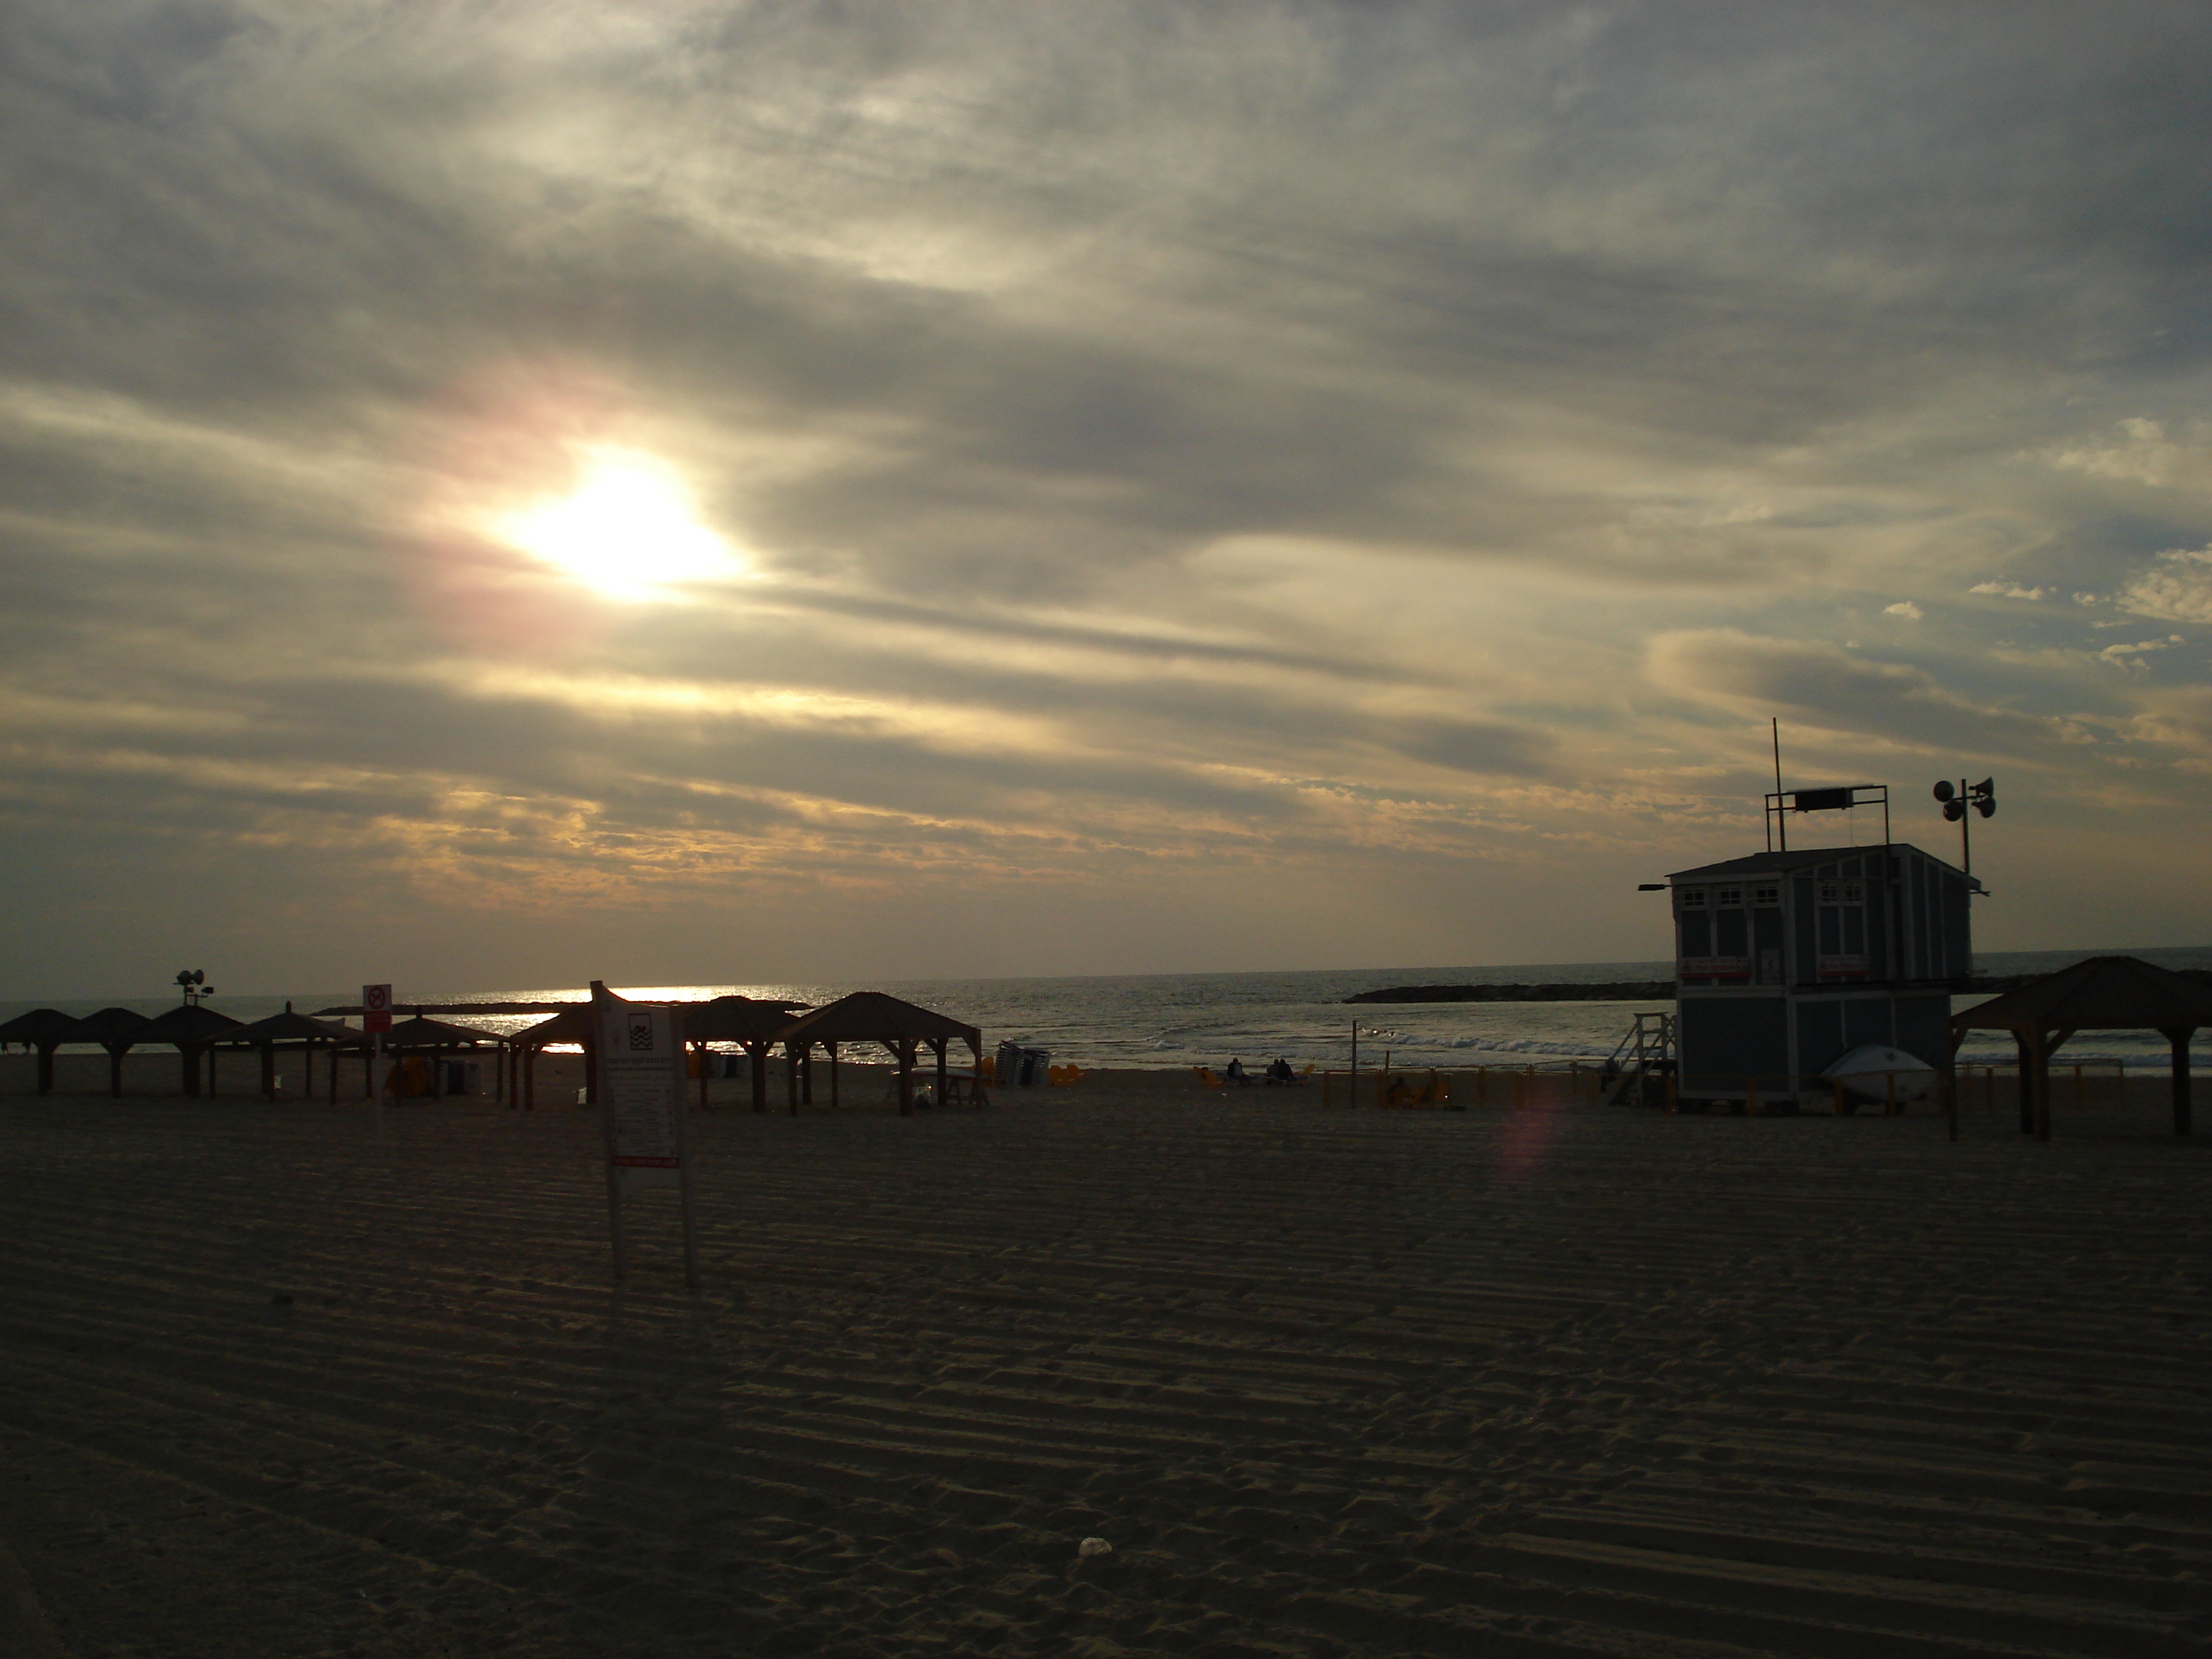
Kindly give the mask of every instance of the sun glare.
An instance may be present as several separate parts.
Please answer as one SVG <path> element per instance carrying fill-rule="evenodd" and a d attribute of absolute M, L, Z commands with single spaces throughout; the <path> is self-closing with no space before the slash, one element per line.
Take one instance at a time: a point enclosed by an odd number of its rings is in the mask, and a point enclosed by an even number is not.
<path fill-rule="evenodd" d="M 589 455 L 574 492 L 561 499 L 542 501 L 501 519 L 495 527 L 500 538 L 611 599 L 638 603 L 667 597 L 667 585 L 724 579 L 740 574 L 740 562 L 723 539 L 698 521 L 690 493 L 673 471 L 648 456 L 628 450 L 600 449 Z"/>

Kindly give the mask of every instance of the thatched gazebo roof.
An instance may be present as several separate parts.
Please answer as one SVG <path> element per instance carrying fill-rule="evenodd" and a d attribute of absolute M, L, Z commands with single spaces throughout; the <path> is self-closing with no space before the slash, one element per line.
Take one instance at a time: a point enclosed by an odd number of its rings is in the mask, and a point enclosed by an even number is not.
<path fill-rule="evenodd" d="M 500 1034 L 479 1028 L 460 1026 L 421 1015 L 398 1023 L 381 1035 L 381 1047 L 386 1054 L 412 1050 L 432 1051 L 507 1042 Z M 346 1040 L 353 1046 L 371 1046 L 375 1041 L 376 1034 L 347 1029 Z"/>
<path fill-rule="evenodd" d="M 1953 1030 L 1996 1029 L 2016 1030 L 2036 1025 L 2048 1031 L 2069 1033 L 2084 1030 L 2196 1028 L 2212 1024 L 2212 986 L 2132 957 L 2093 957 L 1952 1017 Z"/>
<path fill-rule="evenodd" d="M 585 1043 L 592 1041 L 592 1018 L 590 1004 L 580 1002 L 507 1037 L 510 1046 L 524 1048 L 540 1048 L 556 1042 Z"/>
<path fill-rule="evenodd" d="M 2049 1139 L 2048 1066 L 2051 1055 L 2077 1031 L 2087 1030 L 2153 1030 L 2167 1038 L 2171 1048 L 2174 1126 L 2178 1136 L 2191 1133 L 2188 1042 L 2197 1030 L 2212 1025 L 2212 986 L 2132 957 L 2093 957 L 1951 1017 L 1948 1031 L 1954 1054 L 1969 1030 L 2002 1030 L 2012 1032 L 2021 1054 L 2023 1127 Z"/>
<path fill-rule="evenodd" d="M 851 994 L 788 1022 L 777 1034 L 777 1041 L 798 1043 L 817 1042 L 876 1042 L 895 1052 L 918 1042 L 937 1043 L 951 1039 L 964 1041 L 980 1055 L 981 1029 L 880 992 L 863 991 Z"/>
<path fill-rule="evenodd" d="M 683 1033 L 687 1042 L 726 1042 L 749 1045 L 780 1040 L 781 1033 L 805 1008 L 804 1004 L 753 999 L 732 994 L 683 1008 Z"/>
<path fill-rule="evenodd" d="M 64 1042 L 92 1040 L 78 1036 L 82 1021 L 52 1008 L 39 1008 L 0 1024 L 0 1042 L 19 1043 L 44 1050 Z"/>
<path fill-rule="evenodd" d="M 137 1044 L 172 1044 L 184 1048 L 221 1040 L 240 1027 L 241 1022 L 202 1005 L 179 1005 L 149 1020 L 132 1038 Z"/>
<path fill-rule="evenodd" d="M 247 1046 L 275 1042 L 350 1042 L 363 1034 L 351 1028 L 295 1012 L 289 1007 L 282 1012 L 238 1028 L 221 1040 L 228 1044 Z"/>
<path fill-rule="evenodd" d="M 96 1043 L 112 1051 L 128 1048 L 142 1040 L 144 1030 L 151 1022 L 147 1015 L 120 1006 L 109 1006 L 80 1020 L 73 1041 Z"/>

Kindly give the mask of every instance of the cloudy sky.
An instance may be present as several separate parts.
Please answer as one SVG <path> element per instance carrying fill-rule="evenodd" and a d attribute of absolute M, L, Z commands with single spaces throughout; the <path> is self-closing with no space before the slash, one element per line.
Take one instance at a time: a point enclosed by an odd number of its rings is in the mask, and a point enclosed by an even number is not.
<path fill-rule="evenodd" d="M 2198 4 L 1182 3 L 592 0 L 17 0 L 0 23 L 0 678 L 9 996 L 152 994 L 187 961 L 238 988 L 489 986 L 1564 961 L 1660 955 L 1667 929 L 1636 881 L 1757 848 L 1776 715 L 1788 783 L 1890 782 L 1900 837 L 1955 855 L 1929 783 L 1994 775 L 2002 806 L 1977 842 L 1984 948 L 2195 945 L 2212 937 L 2212 14 Z"/>

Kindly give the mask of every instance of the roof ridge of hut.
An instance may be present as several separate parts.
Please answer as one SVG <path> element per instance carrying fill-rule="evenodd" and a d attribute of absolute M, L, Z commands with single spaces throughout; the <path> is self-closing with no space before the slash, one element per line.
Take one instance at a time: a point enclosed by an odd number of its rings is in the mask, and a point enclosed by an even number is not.
<path fill-rule="evenodd" d="M 906 1039 L 963 1038 L 980 1048 L 981 1028 L 880 991 L 855 991 L 791 1020 L 779 1035 L 780 1041 L 875 1041 L 885 1034 Z"/>

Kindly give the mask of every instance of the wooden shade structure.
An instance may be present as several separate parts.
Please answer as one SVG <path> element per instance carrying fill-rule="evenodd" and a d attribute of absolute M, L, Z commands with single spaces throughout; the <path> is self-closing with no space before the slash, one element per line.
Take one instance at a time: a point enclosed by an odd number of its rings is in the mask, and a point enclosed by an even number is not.
<path fill-rule="evenodd" d="M 503 1056 L 508 1042 L 498 1034 L 479 1028 L 461 1026 L 420 1015 L 398 1023 L 381 1035 L 381 1049 L 385 1054 L 427 1055 L 431 1060 L 432 1098 L 443 1098 L 443 1079 L 438 1061 L 451 1053 L 473 1053 L 489 1046 Z M 369 1092 L 373 1093 L 376 1085 L 369 1073 L 378 1045 L 375 1033 L 347 1030 L 348 1046 L 362 1050 Z M 495 1079 L 495 1094 L 499 1093 L 498 1079 Z"/>
<path fill-rule="evenodd" d="M 199 1097 L 199 1060 L 204 1052 L 207 1058 L 207 1088 L 210 1099 L 216 1093 L 214 1044 L 240 1028 L 241 1022 L 200 1005 L 186 1004 L 172 1008 L 149 1021 L 132 1038 L 136 1045 L 161 1044 L 176 1046 L 179 1054 L 185 1094 L 194 1099 Z"/>
<path fill-rule="evenodd" d="M 2192 1133 L 2189 1042 L 2197 1030 L 2212 1024 L 2212 986 L 2127 956 L 2094 957 L 1950 1018 L 1948 1039 L 1954 1066 L 1957 1049 L 1971 1029 L 2010 1031 L 2019 1049 L 2021 1085 L 2021 1130 L 2047 1142 L 2050 1137 L 2048 1066 L 2052 1054 L 2078 1031 L 2087 1030 L 2155 1030 L 2171 1046 L 2174 1133 L 2182 1137 Z"/>
<path fill-rule="evenodd" d="M 523 1110 L 534 1110 L 534 1064 L 538 1052 L 554 1043 L 574 1042 L 585 1049 L 587 1058 L 587 1075 L 594 1044 L 591 1005 L 580 1002 L 507 1037 L 507 1047 L 518 1057 L 509 1071 L 510 1085 L 508 1104 L 511 1109 L 518 1104 Z"/>
<path fill-rule="evenodd" d="M 76 1033 L 71 1041 L 98 1043 L 109 1054 L 112 1098 L 122 1097 L 122 1066 L 124 1055 L 142 1039 L 143 1030 L 151 1023 L 147 1016 L 128 1008 L 111 1006 L 78 1021 Z"/>
<path fill-rule="evenodd" d="M 704 1045 L 716 1042 L 735 1043 L 744 1049 L 750 1061 L 752 1108 L 757 1113 L 767 1110 L 768 1054 L 805 1005 L 731 994 L 686 1007 L 683 1028 L 686 1042 L 700 1045 L 700 1103 L 702 1109 L 707 1105 L 707 1068 Z"/>
<path fill-rule="evenodd" d="M 754 1109 L 766 1109 L 767 1057 L 785 1028 L 805 1005 L 731 994 L 701 1003 L 672 1005 L 682 1009 L 685 1044 L 703 1046 L 711 1042 L 737 1042 L 752 1059 Z M 534 1110 L 534 1061 L 538 1051 L 555 1043 L 576 1043 L 586 1054 L 587 1089 L 596 1083 L 596 1031 L 590 1004 L 575 1004 L 507 1039 L 519 1055 L 509 1104 Z M 700 1103 L 706 1105 L 708 1079 L 702 1053 L 700 1079 Z"/>
<path fill-rule="evenodd" d="M 221 1040 L 224 1047 L 258 1048 L 261 1060 L 261 1086 L 264 1099 L 276 1099 L 275 1057 L 279 1048 L 299 1050 L 305 1070 L 302 1097 L 312 1098 L 313 1055 L 318 1048 L 330 1050 L 328 1091 L 330 1103 L 336 1104 L 338 1078 L 337 1049 L 351 1046 L 363 1033 L 295 1012 L 289 1002 L 283 1012 L 239 1028 Z"/>
<path fill-rule="evenodd" d="M 872 1042 L 890 1050 L 897 1066 L 897 1088 L 901 1115 L 910 1115 L 913 1109 L 913 1070 L 919 1048 L 927 1045 L 936 1055 L 937 1098 L 943 1099 L 946 1074 L 946 1048 L 952 1039 L 965 1042 L 981 1068 L 981 1041 L 980 1029 L 879 992 L 864 991 L 849 994 L 790 1022 L 776 1035 L 794 1060 L 821 1043 L 831 1055 L 834 1092 L 837 1043 Z M 799 1103 L 799 1066 L 793 1063 L 787 1081 L 791 1112 L 795 1115 Z"/>
<path fill-rule="evenodd" d="M 0 1024 L 0 1042 L 18 1042 L 36 1052 L 36 1092 L 42 1096 L 51 1092 L 53 1084 L 53 1054 L 63 1042 L 89 1040 L 79 1036 L 80 1020 L 51 1008 L 40 1008 Z"/>

